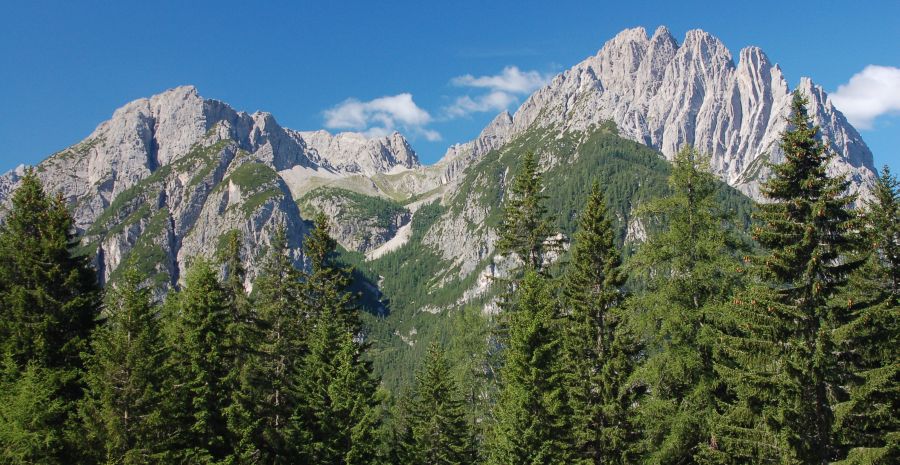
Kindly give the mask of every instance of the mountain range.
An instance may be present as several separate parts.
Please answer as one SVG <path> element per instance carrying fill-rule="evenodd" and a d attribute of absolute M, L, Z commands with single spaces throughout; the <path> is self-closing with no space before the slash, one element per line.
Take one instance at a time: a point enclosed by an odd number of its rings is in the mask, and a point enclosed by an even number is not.
<path fill-rule="evenodd" d="M 424 319 L 470 304 L 492 312 L 491 279 L 509 266 L 493 254 L 501 203 L 522 152 L 535 151 L 545 178 L 549 201 L 563 235 L 571 232 L 572 219 L 592 178 L 601 180 L 625 244 L 643 239 L 652 225 L 644 225 L 633 213 L 640 202 L 666 192 L 667 163 L 682 146 L 689 145 L 710 156 L 711 169 L 723 181 L 722 196 L 737 214 L 746 215 L 753 200 L 762 200 L 759 184 L 769 176 L 768 163 L 782 160 L 778 137 L 785 128 L 793 89 L 808 98 L 808 111 L 834 155 L 828 170 L 849 176 L 852 191 L 866 195 L 875 178 L 872 154 L 860 136 L 817 84 L 804 78 L 791 90 L 781 70 L 757 47 L 741 49 L 736 62 L 722 41 L 701 30 L 689 31 L 681 44 L 662 26 L 650 35 L 641 27 L 620 32 L 595 54 L 560 74 L 525 100 L 515 113 L 502 112 L 472 141 L 451 146 L 437 163 L 423 166 L 411 144 L 398 132 L 382 137 L 320 131 L 297 131 L 280 126 L 270 113 L 243 113 L 222 102 L 201 97 L 196 87 L 183 86 L 125 104 L 85 139 L 45 159 L 34 167 L 47 189 L 60 192 L 72 207 L 83 253 L 92 256 L 102 283 L 114 281 L 122 263 L 131 259 L 157 282 L 161 293 L 177 286 L 192 256 L 214 256 L 225 232 L 237 229 L 243 236 L 250 288 L 274 231 L 283 227 L 297 266 L 303 266 L 302 244 L 313 212 L 324 211 L 332 220 L 332 231 L 378 301 L 373 313 L 382 316 L 380 336 L 386 347 L 413 347 Z M 0 176 L 0 201 L 6 204 L 25 168 L 21 167 Z"/>

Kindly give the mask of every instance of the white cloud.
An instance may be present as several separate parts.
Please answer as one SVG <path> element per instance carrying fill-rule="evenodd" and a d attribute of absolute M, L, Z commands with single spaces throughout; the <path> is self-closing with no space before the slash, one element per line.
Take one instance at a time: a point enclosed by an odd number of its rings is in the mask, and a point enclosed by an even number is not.
<path fill-rule="evenodd" d="M 388 135 L 397 129 L 402 128 L 414 134 L 420 135 L 431 141 L 440 140 L 440 134 L 424 127 L 432 121 L 431 115 L 414 102 L 411 93 L 402 93 L 394 96 L 387 96 L 364 102 L 353 98 L 347 99 L 334 107 L 325 111 L 325 126 L 330 129 L 341 129 L 362 131 L 371 137 Z"/>
<path fill-rule="evenodd" d="M 473 98 L 467 95 L 459 97 L 455 100 L 453 104 L 445 108 L 444 111 L 447 117 L 454 118 L 464 116 L 471 113 L 493 111 L 498 112 L 506 109 L 517 100 L 516 97 L 508 93 L 500 91 L 496 91 Z"/>
<path fill-rule="evenodd" d="M 450 81 L 454 86 L 489 90 L 486 94 L 478 95 L 474 97 L 467 95 L 456 98 L 454 103 L 444 108 L 443 113 L 445 118 L 450 119 L 462 117 L 472 113 L 481 112 L 495 112 L 505 110 L 518 101 L 518 96 L 529 94 L 544 85 L 550 80 L 551 76 L 542 74 L 537 71 L 521 71 L 517 66 L 507 66 L 498 75 L 476 76 L 469 74 L 454 78 Z"/>
<path fill-rule="evenodd" d="M 506 66 L 501 73 L 497 75 L 483 76 L 476 77 L 470 74 L 453 78 L 451 82 L 456 86 L 465 87 L 487 88 L 493 91 L 501 91 L 516 94 L 527 94 L 532 92 L 547 83 L 550 77 L 542 74 L 536 71 L 528 71 L 524 72 L 515 66 Z"/>
<path fill-rule="evenodd" d="M 851 77 L 848 83 L 841 85 L 830 97 L 832 102 L 847 118 L 856 127 L 862 129 L 871 129 L 874 121 L 877 117 L 886 114 L 900 112 L 900 68 L 894 67 L 874 65 L 868 65 L 860 72 Z"/>

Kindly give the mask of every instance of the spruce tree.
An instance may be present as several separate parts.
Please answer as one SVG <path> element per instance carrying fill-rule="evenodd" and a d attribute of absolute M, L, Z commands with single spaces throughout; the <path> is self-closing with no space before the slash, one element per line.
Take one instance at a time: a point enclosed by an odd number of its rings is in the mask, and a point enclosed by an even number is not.
<path fill-rule="evenodd" d="M 760 205 L 753 237 L 769 251 L 758 258 L 753 270 L 757 281 L 738 297 L 727 313 L 730 326 L 720 337 L 718 370 L 727 382 L 732 400 L 720 424 L 719 448 L 732 460 L 777 460 L 783 463 L 826 463 L 836 458 L 838 449 L 833 432 L 834 418 L 833 405 L 842 395 L 842 378 L 834 332 L 839 322 L 845 319 L 846 305 L 835 305 L 834 298 L 846 281 L 848 274 L 860 264 L 852 257 L 856 244 L 854 238 L 858 226 L 849 207 L 854 198 L 845 194 L 849 183 L 842 177 L 830 178 L 826 171 L 829 155 L 807 113 L 805 98 L 795 92 L 788 129 L 782 135 L 780 146 L 784 153 L 784 162 L 772 166 L 773 177 L 764 184 L 762 190 L 769 202 Z"/>
<path fill-rule="evenodd" d="M 299 460 L 304 463 L 367 464 L 374 460 L 379 449 L 376 440 L 379 424 L 375 382 L 372 378 L 369 366 L 361 357 L 360 347 L 332 307 L 316 317 L 310 341 L 309 353 L 304 357 L 303 372 L 297 382 L 301 394 L 292 419 L 291 443 L 296 447 Z"/>
<path fill-rule="evenodd" d="M 521 282 L 512 305 L 505 310 L 509 323 L 509 331 L 505 349 L 505 363 L 500 374 L 500 392 L 493 412 L 494 426 L 486 443 L 488 464 L 565 464 L 571 461 L 573 441 L 565 389 L 559 322 L 559 307 L 550 279 L 533 271 L 528 271 Z"/>
<path fill-rule="evenodd" d="M 257 460 L 259 453 L 258 443 L 254 439 L 259 431 L 261 422 L 256 413 L 256 389 L 258 382 L 253 373 L 257 367 L 257 353 L 261 334 L 260 321 L 254 311 L 244 286 L 246 274 L 242 256 L 242 237 L 240 231 L 232 230 L 223 235 L 221 242 L 225 246 L 218 253 L 217 259 L 223 271 L 222 285 L 227 297 L 228 316 L 226 328 L 226 358 L 228 362 L 227 390 L 231 393 L 230 402 L 225 411 L 226 419 L 230 433 L 229 441 L 233 444 L 236 459 L 242 462 L 251 462 Z"/>
<path fill-rule="evenodd" d="M 567 323 L 565 328 L 566 386 L 571 408 L 577 461 L 587 463 L 626 463 L 628 459 L 626 443 L 631 439 L 631 428 L 627 423 L 626 411 L 629 400 L 623 389 L 632 368 L 633 344 L 620 326 L 622 304 L 624 297 L 621 289 L 626 279 L 619 252 L 614 243 L 615 233 L 606 211 L 606 205 L 598 183 L 595 182 L 579 220 L 573 243 L 572 260 L 565 276 L 564 296 Z"/>
<path fill-rule="evenodd" d="M 313 311 L 326 312 L 319 304 L 324 303 L 330 306 L 333 313 L 350 332 L 355 335 L 361 330 L 361 323 L 355 303 L 355 296 L 348 291 L 351 283 L 351 271 L 338 263 L 337 258 L 337 241 L 329 236 L 328 229 L 329 220 L 324 213 L 320 213 L 315 216 L 314 226 L 309 235 L 304 242 L 304 252 L 309 264 L 309 272 L 306 277 L 304 287 L 306 307 Z"/>
<path fill-rule="evenodd" d="M 417 383 L 409 405 L 409 438 L 404 447 L 407 451 L 405 463 L 429 465 L 454 465 L 473 464 L 476 459 L 474 435 L 467 417 L 463 397 L 451 374 L 450 367 L 439 344 L 433 343 L 429 348 L 423 366 L 417 375 Z"/>
<path fill-rule="evenodd" d="M 183 290 L 170 296 L 173 315 L 177 320 L 169 346 L 172 354 L 170 362 L 171 378 L 170 382 L 175 408 L 169 423 L 177 428 L 169 461 L 177 460 L 193 463 L 215 463 L 232 457 L 234 445 L 227 425 L 226 410 L 233 400 L 229 380 L 231 364 L 228 355 L 227 333 L 229 318 L 228 294 L 218 280 L 217 273 L 206 259 L 197 259 L 187 272 Z"/>
<path fill-rule="evenodd" d="M 708 170 L 707 159 L 689 147 L 675 155 L 670 180 L 671 195 L 642 207 L 641 212 L 646 221 L 663 222 L 662 231 L 650 237 L 638 250 L 631 263 L 634 276 L 646 286 L 646 291 L 632 299 L 629 306 L 634 317 L 628 320 L 633 331 L 642 338 L 644 359 L 630 379 L 636 390 L 645 392 L 638 399 L 634 420 L 643 437 L 638 446 L 648 463 L 694 463 L 713 440 L 710 423 L 715 411 L 719 379 L 713 368 L 712 354 L 715 344 L 711 337 L 711 330 L 721 306 L 739 283 L 738 261 L 735 254 L 740 247 L 729 226 L 730 220 L 715 199 L 716 180 Z"/>
<path fill-rule="evenodd" d="M 308 311 L 310 330 L 301 370 L 293 381 L 297 387 L 296 407 L 291 418 L 290 437 L 300 461 L 308 463 L 336 463 L 355 464 L 369 463 L 375 460 L 381 448 L 376 442 L 380 428 L 379 403 L 376 393 L 377 384 L 372 377 L 370 364 L 362 358 L 365 347 L 360 334 L 361 325 L 353 296 L 349 291 L 350 279 L 349 272 L 336 261 L 336 242 L 328 234 L 328 219 L 321 213 L 316 218 L 314 227 L 304 244 L 304 251 L 311 268 L 300 288 L 302 296 L 301 308 Z"/>
<path fill-rule="evenodd" d="M 257 323 L 252 311 L 252 306 L 244 285 L 246 277 L 246 270 L 243 263 L 242 252 L 242 237 L 240 232 L 235 229 L 224 234 L 224 247 L 219 253 L 217 258 L 223 269 L 223 286 L 228 296 L 228 304 L 230 311 L 231 326 L 229 330 L 230 338 L 236 345 L 234 352 L 236 357 L 241 352 L 247 352 L 238 346 L 248 347 L 254 345 L 255 327 Z M 234 363 L 240 364 L 240 359 Z"/>
<path fill-rule="evenodd" d="M 836 331 L 836 343 L 845 357 L 843 361 L 849 369 L 849 378 L 845 384 L 849 391 L 847 398 L 835 406 L 837 440 L 846 456 L 846 463 L 897 463 L 900 459 L 900 418 L 897 414 L 900 409 L 900 363 L 896 351 L 900 344 L 900 188 L 900 184 L 886 166 L 875 184 L 872 201 L 868 202 L 863 216 L 864 248 L 864 264 L 851 275 L 847 288 L 840 297 L 848 305 L 848 321 Z"/>
<path fill-rule="evenodd" d="M 73 255 L 72 248 L 76 244 L 73 221 L 61 197 L 47 197 L 34 171 L 28 169 L 11 199 L 12 207 L 0 230 L 0 305 L 0 349 L 22 366 L 32 361 L 49 368 L 77 369 L 81 365 L 80 354 L 87 346 L 87 341 L 99 309 L 100 295 L 94 272 L 88 265 L 87 258 Z"/>
<path fill-rule="evenodd" d="M 252 387 L 250 391 L 254 405 L 254 416 L 258 424 L 245 435 L 259 453 L 259 460 L 264 463 L 291 463 L 295 461 L 290 438 L 292 425 L 290 419 L 297 405 L 299 395 L 297 383 L 303 377 L 301 362 L 308 350 L 308 341 L 310 310 L 302 304 L 301 291 L 301 273 L 294 266 L 289 256 L 284 231 L 280 230 L 274 234 L 260 274 L 255 283 L 255 306 L 262 330 L 260 341 L 250 374 Z"/>
<path fill-rule="evenodd" d="M 535 157 L 532 152 L 526 152 L 505 201 L 503 219 L 499 229 L 500 237 L 497 243 L 497 250 L 502 254 L 514 254 L 523 261 L 525 270 L 541 270 L 543 265 L 548 246 L 547 240 L 551 230 L 546 218 L 545 196 L 540 175 Z"/>
<path fill-rule="evenodd" d="M 160 451 L 161 442 L 160 427 L 166 419 L 161 394 L 166 354 L 158 316 L 158 307 L 152 303 L 151 289 L 143 285 L 145 280 L 130 264 L 122 264 L 126 268 L 114 287 L 107 293 L 104 324 L 96 329 L 92 337 L 90 354 L 86 362 L 87 369 L 85 377 L 87 392 L 81 415 L 86 427 L 89 443 L 98 445 L 101 461 L 108 463 L 139 464 L 152 462 Z"/>
<path fill-rule="evenodd" d="M 71 252 L 76 244 L 73 220 L 62 197 L 46 195 L 35 173 L 28 169 L 11 199 L 11 207 L 0 230 L 0 354 L 8 361 L 5 388 L 15 409 L 3 421 L 10 432 L 34 433 L 44 437 L 46 441 L 30 440 L 37 436 L 18 436 L 28 444 L 1 443 L 0 452 L 12 454 L 10 461 L 41 457 L 38 461 L 78 461 L 82 442 L 74 426 L 78 402 L 82 395 L 81 373 L 83 366 L 81 355 L 88 347 L 88 338 L 99 312 L 101 296 L 94 273 L 86 259 Z M 48 409 L 32 418 L 15 415 L 44 407 Z M 15 398 L 33 388 L 35 399 Z M 15 436 L 3 435 L 0 440 L 15 440 Z M 29 452 L 20 456 L 21 447 L 29 448 Z M 47 403 L 48 396 L 52 396 L 53 403 Z"/>
<path fill-rule="evenodd" d="M 67 453 L 67 433 L 65 425 L 72 409 L 60 394 L 71 380 L 67 372 L 62 370 L 45 368 L 34 362 L 28 362 L 23 369 L 11 356 L 6 355 L 0 376 L 0 462 L 13 465 L 40 464 L 57 464 L 62 465 L 70 463 L 72 455 Z"/>

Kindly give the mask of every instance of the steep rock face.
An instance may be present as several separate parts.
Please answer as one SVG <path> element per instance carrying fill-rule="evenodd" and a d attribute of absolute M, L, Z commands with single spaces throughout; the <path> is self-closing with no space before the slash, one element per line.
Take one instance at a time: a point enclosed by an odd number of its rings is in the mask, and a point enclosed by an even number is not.
<path fill-rule="evenodd" d="M 440 177 L 440 182 L 445 184 L 461 177 L 463 172 L 472 162 L 488 152 L 498 148 L 510 140 L 513 135 L 513 117 L 505 110 L 493 119 L 482 131 L 476 139 L 463 144 L 456 144 L 450 147 L 442 158 L 435 166 Z"/>
<path fill-rule="evenodd" d="M 358 133 L 342 133 L 333 135 L 324 130 L 308 132 L 299 132 L 295 133 L 305 141 L 309 149 L 323 158 L 328 160 L 333 169 L 345 172 L 360 173 L 371 176 L 377 173 L 384 173 L 400 169 L 411 169 L 421 166 L 415 152 L 403 136 L 395 132 L 388 136 L 377 138 L 370 138 Z"/>
<path fill-rule="evenodd" d="M 381 246 L 396 235 L 399 229 L 408 224 L 411 218 L 411 211 L 390 200 L 365 195 L 339 188 L 319 188 L 302 197 L 299 202 L 304 211 L 324 213 L 330 220 L 329 233 L 347 250 L 367 253 Z"/>
<path fill-rule="evenodd" d="M 242 232 L 249 261 L 249 278 L 258 271 L 258 253 L 277 229 L 285 228 L 297 264 L 302 260 L 300 246 L 307 229 L 286 183 L 276 172 L 296 168 L 319 170 L 338 176 L 396 171 L 418 166 L 418 157 L 399 133 L 376 141 L 352 134 L 306 133 L 313 140 L 309 144 L 300 132 L 282 128 L 269 113 L 239 113 L 223 102 L 202 98 L 193 86 L 174 88 L 153 97 L 136 100 L 120 108 L 83 141 L 53 155 L 34 167 L 49 192 L 59 192 L 69 201 L 79 232 L 84 235 L 84 252 L 94 254 L 96 266 L 104 282 L 114 278 L 117 267 L 131 256 L 150 267 L 144 271 L 157 276 L 161 284 L 176 285 L 192 255 L 213 256 L 223 233 L 234 229 Z M 20 168 L 0 176 L 0 203 L 6 205 L 24 170 Z M 350 143 L 319 146 L 327 138 Z"/>
<path fill-rule="evenodd" d="M 103 283 L 115 280 L 117 271 L 124 260 L 133 260 L 144 272 L 153 277 L 163 290 L 178 284 L 192 258 L 198 256 L 214 257 L 223 244 L 221 239 L 224 233 L 234 230 L 240 232 L 248 271 L 248 283 L 256 276 L 262 259 L 261 254 L 275 232 L 284 229 L 295 261 L 301 265 L 300 245 L 307 229 L 287 188 L 273 169 L 239 148 L 238 144 L 229 140 L 217 141 L 213 138 L 200 143 L 177 161 L 161 168 L 120 194 L 115 200 L 84 233 L 82 243 L 85 252 L 94 255 L 96 267 Z"/>
<path fill-rule="evenodd" d="M 605 44 L 598 53 L 559 75 L 527 99 L 506 125 L 491 125 L 493 140 L 506 141 L 534 126 L 583 131 L 609 120 L 614 121 L 623 136 L 660 150 L 670 160 L 683 145 L 692 145 L 710 156 L 712 169 L 725 181 L 757 199 L 761 199 L 759 185 L 769 174 L 764 162 L 778 162 L 784 158 L 777 142 L 786 125 L 791 99 L 790 90 L 781 70 L 757 47 L 742 49 L 736 66 L 730 52 L 720 40 L 701 30 L 689 31 L 680 46 L 666 28 L 660 26 L 650 38 L 643 28 L 627 29 Z M 797 89 L 809 99 L 808 110 L 820 128 L 822 137 L 836 154 L 830 165 L 831 172 L 848 174 L 855 190 L 867 191 L 874 178 L 872 154 L 858 133 L 833 106 L 822 89 L 804 77 Z M 452 160 L 478 158 L 483 152 L 478 145 L 480 139 L 451 149 L 443 160 L 452 167 Z"/>

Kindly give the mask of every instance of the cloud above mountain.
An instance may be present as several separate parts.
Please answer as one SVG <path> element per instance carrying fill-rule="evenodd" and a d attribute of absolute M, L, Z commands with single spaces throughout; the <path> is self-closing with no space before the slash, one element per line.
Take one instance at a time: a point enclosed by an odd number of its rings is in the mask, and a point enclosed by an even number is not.
<path fill-rule="evenodd" d="M 457 77 L 452 79 L 451 83 L 456 86 L 465 87 L 487 88 L 493 91 L 502 91 L 517 94 L 530 93 L 547 83 L 550 77 L 542 74 L 537 71 L 521 71 L 517 66 L 506 66 L 500 74 L 476 77 L 470 74 Z"/>
<path fill-rule="evenodd" d="M 453 86 L 475 89 L 483 89 L 488 92 L 473 96 L 467 95 L 457 97 L 452 104 L 443 109 L 444 116 L 449 119 L 457 118 L 478 112 L 496 112 L 508 109 L 513 104 L 519 102 L 519 97 L 530 94 L 547 83 L 552 78 L 552 74 L 544 74 L 534 70 L 524 72 L 515 66 L 507 66 L 499 74 L 493 75 L 475 76 L 471 74 L 456 77 L 451 80 Z"/>
<path fill-rule="evenodd" d="M 449 121 L 475 113 L 494 113 L 507 110 L 525 97 L 544 85 L 552 78 L 553 74 L 544 74 L 534 70 L 524 71 L 515 66 L 506 66 L 499 74 L 478 76 L 467 74 L 451 79 L 450 85 L 476 93 L 457 96 L 450 105 L 443 107 L 437 117 L 433 117 L 429 112 L 416 104 L 411 93 L 402 93 L 363 101 L 352 97 L 324 111 L 325 127 L 334 130 L 346 130 L 362 132 L 370 137 L 381 137 L 399 129 L 412 138 L 421 137 L 431 142 L 439 141 L 443 138 L 439 132 L 429 127 L 432 123 Z"/>
<path fill-rule="evenodd" d="M 831 101 L 847 118 L 849 122 L 859 129 L 872 129 L 875 120 L 880 116 L 900 112 L 900 68 L 887 66 L 873 65 L 868 65 L 860 72 L 852 76 L 847 83 L 839 86 L 837 90 L 830 95 Z"/>
<path fill-rule="evenodd" d="M 325 120 L 325 126 L 330 129 L 362 131 L 372 137 L 387 135 L 396 130 L 402 129 L 413 135 L 419 135 L 430 141 L 436 141 L 442 139 L 438 132 L 425 127 L 432 121 L 431 115 L 415 103 L 410 93 L 402 93 L 397 95 L 380 97 L 369 101 L 363 101 L 353 98 L 349 98 L 324 112 Z"/>

